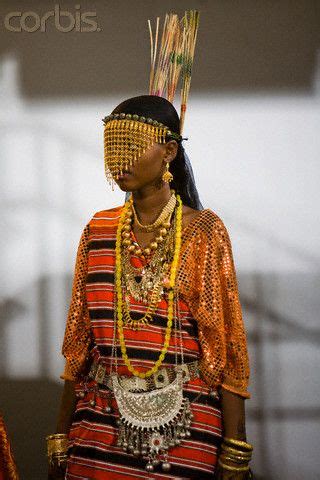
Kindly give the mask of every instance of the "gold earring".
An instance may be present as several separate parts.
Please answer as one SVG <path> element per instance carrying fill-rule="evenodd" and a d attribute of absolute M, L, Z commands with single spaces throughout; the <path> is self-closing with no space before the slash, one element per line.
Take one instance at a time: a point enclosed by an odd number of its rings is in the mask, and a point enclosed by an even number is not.
<path fill-rule="evenodd" d="M 166 183 L 170 183 L 173 179 L 173 176 L 169 170 L 169 162 L 166 162 L 166 171 L 164 172 L 162 176 L 162 180 Z"/>

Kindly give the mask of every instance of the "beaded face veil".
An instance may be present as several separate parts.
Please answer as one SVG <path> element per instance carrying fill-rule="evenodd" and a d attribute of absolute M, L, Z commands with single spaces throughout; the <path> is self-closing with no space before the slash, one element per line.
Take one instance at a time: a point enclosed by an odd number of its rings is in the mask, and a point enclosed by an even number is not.
<path fill-rule="evenodd" d="M 171 132 L 168 127 L 155 120 L 134 114 L 116 113 L 108 116 L 103 119 L 105 125 L 104 130 L 104 150 L 105 170 L 107 179 L 112 186 L 113 181 L 131 168 L 146 151 L 156 143 L 163 144 L 170 139 L 180 140 L 181 136 L 175 132 Z"/>

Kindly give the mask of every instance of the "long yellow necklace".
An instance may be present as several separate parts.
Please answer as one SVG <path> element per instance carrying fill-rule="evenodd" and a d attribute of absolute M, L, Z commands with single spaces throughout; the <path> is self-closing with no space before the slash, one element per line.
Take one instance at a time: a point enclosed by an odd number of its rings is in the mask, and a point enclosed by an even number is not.
<path fill-rule="evenodd" d="M 117 323 L 121 352 L 124 362 L 130 372 L 135 376 L 142 378 L 148 377 L 157 372 L 163 362 L 169 346 L 174 312 L 174 291 L 181 244 L 182 220 L 182 202 L 180 196 L 176 195 L 178 205 L 177 210 L 177 216 L 175 242 L 175 247 L 173 259 L 171 265 L 168 296 L 168 316 L 165 336 L 165 340 L 158 359 L 154 364 L 152 368 L 145 372 L 140 372 L 133 367 L 128 356 L 124 337 L 123 326 L 123 304 L 121 278 L 122 274 L 121 257 L 121 250 L 122 238 L 121 233 L 125 220 L 127 211 L 130 207 L 130 201 L 126 202 L 120 217 L 117 230 L 116 247 L 115 283 L 117 298 Z"/>

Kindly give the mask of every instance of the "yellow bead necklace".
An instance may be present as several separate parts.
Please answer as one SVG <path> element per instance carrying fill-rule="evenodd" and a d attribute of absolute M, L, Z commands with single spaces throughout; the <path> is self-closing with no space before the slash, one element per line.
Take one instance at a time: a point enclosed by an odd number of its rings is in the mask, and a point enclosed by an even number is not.
<path fill-rule="evenodd" d="M 123 328 L 124 324 L 123 319 L 123 304 L 121 279 L 122 273 L 121 258 L 122 230 L 128 209 L 131 207 L 130 200 L 126 202 L 120 217 L 117 231 L 116 246 L 115 282 L 117 298 L 116 308 L 118 333 L 122 357 L 129 371 L 135 376 L 142 378 L 148 377 L 157 372 L 163 362 L 169 346 L 173 319 L 174 315 L 174 290 L 180 251 L 181 243 L 182 221 L 182 202 L 180 196 L 176 195 L 178 205 L 177 210 L 175 240 L 175 247 L 173 259 L 171 265 L 169 286 L 168 295 L 168 316 L 165 336 L 165 340 L 158 359 L 154 364 L 152 368 L 145 372 L 140 372 L 133 367 L 128 356 L 124 336 Z"/>

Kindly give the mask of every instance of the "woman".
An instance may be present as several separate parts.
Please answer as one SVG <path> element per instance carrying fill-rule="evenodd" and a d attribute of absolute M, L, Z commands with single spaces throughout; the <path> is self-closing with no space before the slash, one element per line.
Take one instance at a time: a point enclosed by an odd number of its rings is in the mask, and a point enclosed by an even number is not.
<path fill-rule="evenodd" d="M 0 412 L 0 480 L 19 480 L 19 476 L 17 470 L 14 458 L 12 453 L 11 446 L 8 436 L 7 431 L 2 414 Z"/>
<path fill-rule="evenodd" d="M 244 399 L 248 397 L 248 359 L 230 240 L 222 220 L 211 209 L 202 209 L 193 180 L 192 171 L 181 143 L 178 114 L 170 102 L 158 96 L 145 95 L 124 100 L 105 120 L 105 156 L 107 177 L 128 194 L 125 205 L 96 213 L 84 230 L 78 250 L 72 297 L 66 329 L 63 350 L 66 359 L 65 384 L 56 435 L 49 436 L 48 445 L 51 478 L 62 476 L 67 463 L 65 478 L 70 480 L 82 478 L 99 479 L 149 478 L 202 479 L 209 478 L 241 480 L 251 478 L 248 464 L 253 449 L 246 441 Z M 70 448 L 66 452 L 67 437 Z"/>

